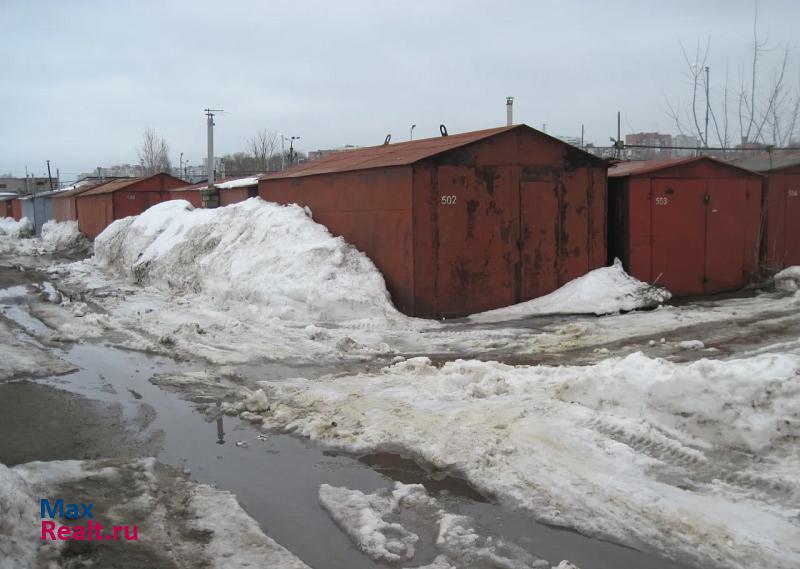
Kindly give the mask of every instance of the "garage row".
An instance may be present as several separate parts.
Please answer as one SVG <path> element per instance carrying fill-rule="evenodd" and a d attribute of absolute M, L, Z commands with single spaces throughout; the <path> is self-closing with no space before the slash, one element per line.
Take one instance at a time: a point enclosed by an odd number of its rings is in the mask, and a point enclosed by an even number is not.
<path fill-rule="evenodd" d="M 432 318 L 452 318 L 509 305 L 545 295 L 569 281 L 619 257 L 628 273 L 642 281 L 663 285 L 676 296 L 708 295 L 742 288 L 761 275 L 800 263 L 800 156 L 779 161 L 752 159 L 733 164 L 707 156 L 661 161 L 611 163 L 523 124 L 346 151 L 258 177 L 222 181 L 216 185 L 216 202 L 225 206 L 257 195 L 269 201 L 310 207 L 315 220 L 368 255 L 382 272 L 395 305 L 407 315 Z M 49 192 L 19 199 L 0 196 L 0 215 L 31 218 L 38 232 L 46 219 L 77 220 L 81 231 L 92 239 L 114 220 L 142 212 L 153 204 L 172 199 L 185 199 L 200 208 L 202 184 L 191 186 L 167 173 L 152 176 L 89 183 L 64 191 Z"/>

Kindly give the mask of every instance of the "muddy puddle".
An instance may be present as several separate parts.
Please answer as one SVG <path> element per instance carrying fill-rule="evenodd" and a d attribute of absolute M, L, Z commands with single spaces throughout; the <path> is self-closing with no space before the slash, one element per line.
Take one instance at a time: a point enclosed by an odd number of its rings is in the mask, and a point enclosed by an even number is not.
<path fill-rule="evenodd" d="M 5 400 L 3 432 L 13 438 L 14 461 L 155 454 L 160 462 L 188 471 L 194 479 L 234 493 L 245 510 L 258 521 L 265 532 L 315 569 L 354 569 L 398 566 L 377 563 L 359 551 L 319 505 L 318 492 L 321 483 L 369 492 L 393 486 L 394 481 L 423 484 L 447 512 L 475 518 L 477 526 L 516 544 L 527 552 L 555 564 L 566 558 L 584 569 L 673 569 L 680 566 L 638 551 L 535 522 L 531 518 L 480 495 L 464 481 L 417 465 L 412 459 L 391 454 L 360 456 L 328 452 L 294 436 L 262 432 L 237 418 L 199 411 L 192 403 L 149 382 L 157 374 L 204 370 L 202 362 L 175 362 L 167 358 L 118 349 L 107 345 L 89 343 L 65 346 L 62 357 L 79 368 L 76 372 L 39 381 L 0 385 L 0 400 Z M 42 430 L 30 429 L 40 418 L 30 408 L 45 401 L 55 429 L 60 417 L 68 417 L 70 409 L 92 419 L 62 423 L 60 449 L 41 447 Z M 29 314 L 17 290 L 0 296 L 7 318 L 16 322 L 23 331 L 35 335 L 45 326 Z M 437 552 L 432 545 L 435 536 L 427 536 L 409 567 L 430 563 Z M 275 369 L 278 375 L 308 375 L 291 369 Z M 10 445 L 0 443 L 0 456 L 10 454 Z M 91 430 L 91 436 L 81 435 L 83 429 Z"/>

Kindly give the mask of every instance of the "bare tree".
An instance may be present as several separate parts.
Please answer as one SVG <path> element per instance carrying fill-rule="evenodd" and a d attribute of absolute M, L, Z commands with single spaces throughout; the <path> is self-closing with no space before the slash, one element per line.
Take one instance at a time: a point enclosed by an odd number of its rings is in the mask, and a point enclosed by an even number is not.
<path fill-rule="evenodd" d="M 747 63 L 747 72 L 740 68 L 738 93 L 734 94 L 738 109 L 738 140 L 733 138 L 729 120 L 730 114 L 729 104 L 731 95 L 727 68 L 722 90 L 712 93 L 707 81 L 706 69 L 710 51 L 710 41 L 706 41 L 705 46 L 698 42 L 695 50 L 694 57 L 690 57 L 681 43 L 681 49 L 686 66 L 692 101 L 680 104 L 674 103 L 665 97 L 666 107 L 665 111 L 681 134 L 690 134 L 697 137 L 703 146 L 718 146 L 724 149 L 731 148 L 739 141 L 743 147 L 754 146 L 785 146 L 796 139 L 800 109 L 800 88 L 788 85 L 788 72 L 790 64 L 790 49 L 784 46 L 780 60 L 770 69 L 764 70 L 770 50 L 767 39 L 760 37 L 758 31 L 758 6 L 756 1 L 750 59 Z M 706 138 L 705 118 L 706 104 L 708 106 L 710 129 Z M 707 101 L 706 92 L 710 93 Z"/>
<path fill-rule="evenodd" d="M 249 139 L 248 144 L 248 149 L 251 156 L 255 159 L 256 169 L 262 172 L 269 170 L 269 166 L 272 159 L 276 152 L 277 147 L 278 135 L 263 128 L 254 136 Z"/>
<path fill-rule="evenodd" d="M 147 127 L 144 132 L 142 143 L 137 151 L 142 167 L 144 175 L 151 175 L 163 172 L 169 172 L 171 168 L 169 156 L 169 148 L 164 138 L 160 137 L 153 128 Z"/>

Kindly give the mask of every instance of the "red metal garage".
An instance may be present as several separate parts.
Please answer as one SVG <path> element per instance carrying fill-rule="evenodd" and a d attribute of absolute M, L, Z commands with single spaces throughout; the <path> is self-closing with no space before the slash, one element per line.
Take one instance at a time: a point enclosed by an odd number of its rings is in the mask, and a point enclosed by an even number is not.
<path fill-rule="evenodd" d="M 249 177 L 245 178 L 231 179 L 216 184 L 219 194 L 220 206 L 224 206 L 243 201 L 249 198 L 258 196 L 258 177 Z"/>
<path fill-rule="evenodd" d="M 259 195 L 270 202 L 308 204 L 317 220 L 367 254 L 381 270 L 396 306 L 406 314 L 424 317 L 458 317 L 523 301 L 551 292 L 564 283 L 605 264 L 606 162 L 523 124 L 442 137 L 353 150 L 305 163 L 285 171 L 260 177 Z"/>
<path fill-rule="evenodd" d="M 13 217 L 13 208 L 12 201 L 17 198 L 17 194 L 7 193 L 9 194 L 0 194 L 0 218 Z"/>
<path fill-rule="evenodd" d="M 186 186 L 184 181 L 165 173 L 143 178 L 118 179 L 89 190 L 76 196 L 76 209 L 80 231 L 92 240 L 115 220 L 141 213 L 149 207 L 168 198 L 170 189 Z"/>
<path fill-rule="evenodd" d="M 736 165 L 764 174 L 766 178 L 766 228 L 763 249 L 765 268 L 770 271 L 777 271 L 787 267 L 800 264 L 800 153 L 793 153 L 768 155 L 737 161 Z"/>
<path fill-rule="evenodd" d="M 11 212 L 11 216 L 17 221 L 21 220 L 22 216 L 21 205 L 19 198 L 12 198 L 11 201 L 10 208 Z"/>
<path fill-rule="evenodd" d="M 185 200 L 191 203 L 196 208 L 202 207 L 202 203 L 200 190 L 201 190 L 207 187 L 207 183 L 188 185 L 186 185 L 184 181 L 184 186 L 169 190 L 167 200 Z"/>
<path fill-rule="evenodd" d="M 55 194 L 52 198 L 53 218 L 60 222 L 72 220 L 77 220 L 76 199 L 77 196 L 89 190 L 108 182 L 89 182 L 78 187 Z"/>
<path fill-rule="evenodd" d="M 709 294 L 742 288 L 758 269 L 763 177 L 753 172 L 707 157 L 696 157 L 685 159 L 622 163 L 609 170 L 609 258 L 619 257 L 630 274 L 643 281 L 664 284 L 676 297 Z"/>

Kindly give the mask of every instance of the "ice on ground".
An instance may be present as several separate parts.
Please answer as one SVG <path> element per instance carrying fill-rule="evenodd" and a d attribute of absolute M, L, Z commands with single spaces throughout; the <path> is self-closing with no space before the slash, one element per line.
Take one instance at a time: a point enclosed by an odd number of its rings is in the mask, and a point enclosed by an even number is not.
<path fill-rule="evenodd" d="M 521 548 L 478 527 L 472 517 L 447 513 L 438 501 L 427 493 L 423 485 L 395 482 L 393 488 L 383 488 L 369 494 L 356 490 L 322 484 L 319 490 L 320 503 L 336 523 L 352 540 L 356 546 L 375 560 L 393 563 L 422 561 L 416 557 L 416 548 L 423 539 L 435 548 L 437 555 L 428 568 L 511 569 L 551 568 L 549 563 L 533 556 Z"/>
<path fill-rule="evenodd" d="M 33 233 L 33 225 L 27 217 L 23 217 L 18 221 L 10 217 L 3 218 L 0 218 L 0 234 L 14 238 L 30 237 Z"/>
<path fill-rule="evenodd" d="M 591 314 L 602 315 L 658 306 L 671 298 L 671 294 L 666 289 L 644 283 L 626 273 L 619 258 L 615 260 L 612 266 L 596 269 L 567 283 L 550 294 L 508 307 L 493 310 L 470 316 L 470 320 L 476 322 L 492 322 L 548 314 Z"/>
<path fill-rule="evenodd" d="M 203 548 L 212 568 L 221 569 L 269 566 L 284 569 L 309 569 L 307 565 L 269 537 L 263 533 L 258 523 L 245 512 L 231 493 L 216 490 L 206 485 L 198 484 L 189 505 L 192 517 L 187 526 L 202 534 L 210 535 L 210 541 Z"/>
<path fill-rule="evenodd" d="M 36 523 L 36 516 L 35 499 L 28 484 L 15 472 L 0 463 L 0 569 L 17 569 L 21 567 L 33 567 L 39 544 Z"/>
<path fill-rule="evenodd" d="M 95 241 L 96 262 L 100 266 L 125 275 L 141 284 L 149 284 L 172 291 L 202 293 L 218 305 L 245 304 L 262 317 L 305 322 L 370 319 L 403 318 L 391 304 L 382 275 L 365 255 L 311 220 L 303 209 L 295 205 L 282 206 L 253 198 L 240 203 L 216 209 L 194 209 L 187 201 L 177 200 L 155 205 L 140 215 L 115 221 Z"/>
<path fill-rule="evenodd" d="M 417 485 L 410 487 L 399 483 L 394 491 L 377 493 L 368 495 L 357 490 L 335 487 L 325 484 L 319 487 L 319 502 L 338 525 L 353 541 L 359 549 L 376 560 L 395 562 L 413 559 L 415 552 L 415 546 L 419 539 L 418 535 L 409 531 L 400 524 L 387 522 L 383 518 L 396 511 L 408 489 L 424 493 L 424 489 Z"/>
<path fill-rule="evenodd" d="M 91 251 L 91 245 L 84 235 L 78 230 L 78 221 L 65 221 L 61 222 L 54 220 L 50 220 L 43 225 L 41 239 L 43 247 L 50 252 L 82 253 Z"/>
<path fill-rule="evenodd" d="M 794 292 L 800 290 L 800 266 L 791 266 L 775 274 L 773 278 L 777 289 L 790 292 Z"/>
<path fill-rule="evenodd" d="M 800 565 L 800 518 L 800 460 L 795 449 L 800 436 L 800 356 L 768 354 L 725 361 L 702 360 L 689 364 L 678 364 L 637 354 L 583 367 L 510 366 L 497 363 L 459 360 L 437 367 L 426 358 L 413 358 L 371 374 L 260 382 L 270 401 L 270 411 L 263 413 L 266 425 L 302 434 L 331 447 L 362 453 L 401 449 L 436 468 L 464 475 L 476 488 L 526 510 L 544 522 L 573 527 L 579 531 L 705 567 L 790 569 Z"/>

